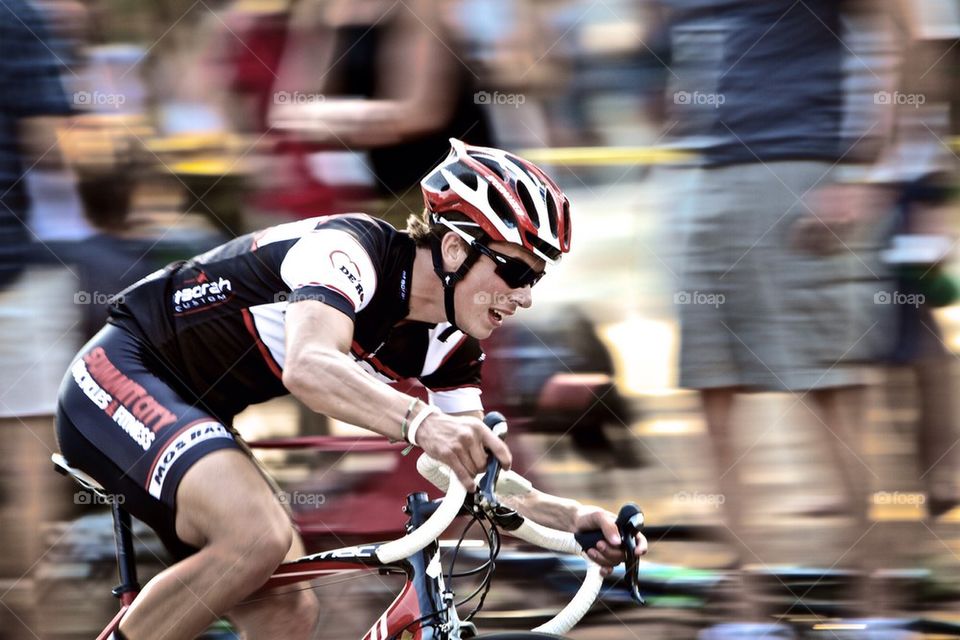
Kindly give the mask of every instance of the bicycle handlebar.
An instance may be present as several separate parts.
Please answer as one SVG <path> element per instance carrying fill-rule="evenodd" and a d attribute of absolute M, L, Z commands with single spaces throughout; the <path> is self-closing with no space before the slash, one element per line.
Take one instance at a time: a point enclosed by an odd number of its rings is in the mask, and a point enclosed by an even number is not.
<path fill-rule="evenodd" d="M 419 527 L 402 538 L 384 544 L 377 548 L 376 554 L 379 560 L 384 563 L 392 563 L 408 557 L 423 549 L 440 536 L 449 526 L 457 516 L 467 495 L 466 490 L 459 481 L 454 473 L 447 469 L 448 476 L 447 480 L 446 495 L 435 512 Z"/>
<path fill-rule="evenodd" d="M 579 555 L 587 560 L 587 576 L 575 596 L 554 618 L 534 629 L 535 632 L 563 635 L 575 626 L 591 607 L 596 599 L 602 584 L 601 568 L 589 558 L 572 533 L 549 528 L 524 517 L 522 523 L 517 529 L 505 531 L 510 535 L 542 548 L 566 554 Z M 417 467 L 422 476 L 439 488 L 444 490 L 450 483 L 449 478 L 457 479 L 446 467 L 426 454 L 422 454 L 417 462 Z M 496 483 L 495 493 L 501 497 L 523 495 L 532 490 L 532 483 L 513 471 L 501 471 Z"/>
<path fill-rule="evenodd" d="M 602 586 L 601 568 L 587 556 L 586 551 L 594 547 L 604 537 L 601 531 L 583 532 L 576 534 L 545 527 L 526 517 L 521 517 L 519 527 L 504 529 L 508 534 L 540 547 L 561 553 L 580 556 L 587 560 L 587 574 L 579 590 L 566 607 L 550 620 L 532 631 L 562 635 L 574 627 L 592 606 Z M 478 477 L 478 495 L 481 504 L 488 507 L 498 506 L 497 497 L 523 496 L 534 489 L 529 481 L 513 471 L 502 471 L 495 457 L 490 456 L 486 472 Z M 628 572 L 636 573 L 637 565 L 635 538 L 643 525 L 643 514 L 634 504 L 622 507 L 617 523 L 623 540 Z M 450 479 L 456 477 L 448 468 L 424 453 L 417 460 L 417 469 L 422 476 L 449 495 Z M 501 414 L 494 412 L 486 415 L 483 422 L 502 438 L 507 429 L 506 422 Z M 636 580 L 629 580 L 635 602 L 644 603 L 636 586 Z"/>

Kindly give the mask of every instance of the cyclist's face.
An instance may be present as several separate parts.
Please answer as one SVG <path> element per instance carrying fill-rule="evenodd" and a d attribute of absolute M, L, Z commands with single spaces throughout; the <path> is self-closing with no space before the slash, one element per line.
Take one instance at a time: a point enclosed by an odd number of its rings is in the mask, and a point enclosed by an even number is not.
<path fill-rule="evenodd" d="M 520 307 L 526 308 L 532 305 L 532 287 L 526 286 L 512 289 L 496 271 L 496 264 L 489 256 L 481 255 L 464 280 L 456 288 L 456 304 L 458 324 L 468 334 L 479 339 L 486 338 Z M 542 272 L 545 268 L 545 262 L 521 247 L 508 243 L 494 242 L 487 245 L 495 252 L 521 260 L 536 272 Z"/>

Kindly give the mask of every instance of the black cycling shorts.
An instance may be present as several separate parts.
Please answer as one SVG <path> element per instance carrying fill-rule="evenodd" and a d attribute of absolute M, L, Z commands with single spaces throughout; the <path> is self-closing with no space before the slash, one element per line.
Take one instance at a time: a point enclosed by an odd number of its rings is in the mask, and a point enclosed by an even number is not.
<path fill-rule="evenodd" d="M 177 488 L 186 471 L 203 456 L 219 449 L 232 448 L 242 450 L 230 428 L 194 402 L 188 402 L 169 380 L 173 374 L 151 353 L 149 347 L 125 329 L 108 325 L 81 349 L 61 383 L 56 419 L 57 435 L 62 454 L 71 465 L 82 470 L 102 484 L 109 493 L 123 496 L 123 508 L 155 530 L 174 558 L 183 559 L 197 550 L 176 537 L 175 522 Z"/>

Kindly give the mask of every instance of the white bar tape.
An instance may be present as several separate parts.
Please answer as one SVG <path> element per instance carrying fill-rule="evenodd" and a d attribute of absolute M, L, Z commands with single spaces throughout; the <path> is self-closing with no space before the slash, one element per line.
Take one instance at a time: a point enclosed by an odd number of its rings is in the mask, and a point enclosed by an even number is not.
<path fill-rule="evenodd" d="M 416 417 L 413 418 L 408 429 L 407 435 L 407 439 L 409 443 L 415 446 L 419 446 L 416 441 L 416 433 L 426 418 L 430 415 L 438 411 L 437 407 L 427 404 Z"/>
<path fill-rule="evenodd" d="M 582 549 L 575 539 L 573 533 L 561 531 L 540 525 L 528 519 L 524 519 L 523 524 L 517 530 L 505 532 L 510 535 L 547 549 L 573 555 L 582 555 Z"/>
<path fill-rule="evenodd" d="M 512 471 L 501 471 L 494 491 L 501 497 L 510 497 L 523 496 L 533 491 L 532 483 L 522 476 Z M 447 475 L 442 464 L 423 453 L 418 459 L 417 464 L 418 472 L 426 479 L 443 491 L 447 489 Z"/>
<path fill-rule="evenodd" d="M 559 635 L 565 634 L 576 625 L 589 610 L 595 601 L 603 583 L 600 566 L 588 561 L 587 574 L 576 595 L 553 619 L 533 629 L 536 632 Z"/>
<path fill-rule="evenodd" d="M 439 462 L 424 453 L 420 455 L 417 461 L 417 471 L 426 479 L 441 490 L 446 491 L 449 477 L 446 471 L 441 468 L 442 466 Z"/>
<path fill-rule="evenodd" d="M 452 473 L 448 477 L 448 487 L 446 495 L 437 509 L 431 517 L 413 532 L 401 538 L 382 545 L 377 549 L 376 554 L 379 560 L 384 563 L 391 563 L 410 556 L 424 548 L 442 534 L 457 516 L 463 504 L 467 491 Z"/>

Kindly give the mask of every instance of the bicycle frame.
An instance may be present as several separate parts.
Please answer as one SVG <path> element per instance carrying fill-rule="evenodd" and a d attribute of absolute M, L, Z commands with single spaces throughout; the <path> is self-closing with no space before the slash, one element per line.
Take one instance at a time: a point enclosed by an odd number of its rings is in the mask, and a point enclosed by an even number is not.
<path fill-rule="evenodd" d="M 265 594 L 277 588 L 335 574 L 356 571 L 405 573 L 406 582 L 400 593 L 361 640 L 384 640 L 398 638 L 406 631 L 413 640 L 459 640 L 461 626 L 451 594 L 446 591 L 440 566 L 439 545 L 436 541 L 407 559 L 393 563 L 382 563 L 375 553 L 383 543 L 347 547 L 313 554 L 280 565 L 273 576 L 247 600 L 256 600 L 259 594 L 267 597 L 278 594 Z M 117 627 L 139 592 L 130 533 L 130 515 L 114 504 L 118 567 L 122 583 L 112 592 L 121 599 L 122 607 L 96 640 L 106 640 Z M 427 494 L 421 492 L 408 495 L 405 510 L 409 515 L 408 530 L 413 530 L 425 521 L 436 508 L 436 503 L 429 500 Z M 422 620 L 427 626 L 413 623 L 435 612 L 435 620 Z"/>
<path fill-rule="evenodd" d="M 434 541 L 416 554 L 396 563 L 382 563 L 375 553 L 382 543 L 343 548 L 309 555 L 292 562 L 282 564 L 258 593 L 289 584 L 349 571 L 386 571 L 406 574 L 407 581 L 400 593 L 364 636 L 362 640 L 386 640 L 400 637 L 406 630 L 414 640 L 456 640 L 460 638 L 460 623 L 453 601 L 452 594 L 446 591 L 440 566 L 439 545 Z M 427 493 L 414 493 L 407 496 L 406 511 L 410 517 L 407 530 L 413 530 L 425 521 L 437 506 L 427 498 Z M 434 612 L 436 620 L 426 619 L 421 621 L 427 625 L 413 624 Z"/>

